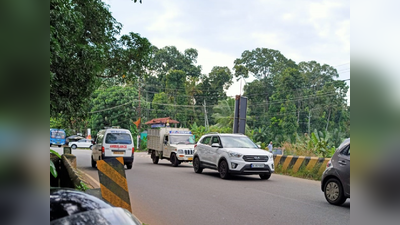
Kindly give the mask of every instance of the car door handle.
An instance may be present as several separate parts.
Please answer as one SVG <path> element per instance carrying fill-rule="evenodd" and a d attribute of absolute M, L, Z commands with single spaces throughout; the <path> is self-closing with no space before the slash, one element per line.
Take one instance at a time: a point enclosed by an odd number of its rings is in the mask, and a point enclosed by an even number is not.
<path fill-rule="evenodd" d="M 338 163 L 342 165 L 346 165 L 346 162 L 343 160 L 339 160 Z"/>

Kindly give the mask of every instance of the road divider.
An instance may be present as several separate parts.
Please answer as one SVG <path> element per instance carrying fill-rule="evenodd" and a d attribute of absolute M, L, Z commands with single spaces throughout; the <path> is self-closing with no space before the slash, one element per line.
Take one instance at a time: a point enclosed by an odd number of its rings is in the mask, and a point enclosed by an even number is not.
<path fill-rule="evenodd" d="M 274 155 L 275 173 L 279 173 L 296 177 L 307 178 L 309 179 L 320 180 L 322 174 L 325 169 L 328 162 L 331 159 L 329 158 L 309 157 L 305 156 L 281 155 Z"/>
<path fill-rule="evenodd" d="M 103 199 L 115 206 L 127 209 L 128 211 L 132 212 L 131 207 L 128 186 L 125 173 L 124 162 L 122 156 L 117 158 L 111 158 L 97 161 L 97 167 L 99 176 L 101 193 Z"/>

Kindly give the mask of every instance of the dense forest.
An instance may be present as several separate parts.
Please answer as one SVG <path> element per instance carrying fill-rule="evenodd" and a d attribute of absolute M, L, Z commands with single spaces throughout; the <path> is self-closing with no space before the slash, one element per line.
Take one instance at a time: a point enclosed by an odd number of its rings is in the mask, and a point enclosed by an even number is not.
<path fill-rule="evenodd" d="M 122 25 L 115 21 L 104 2 L 96 0 L 77 0 L 73 1 L 59 0 L 51 0 L 50 9 L 50 126 L 64 128 L 71 134 L 79 132 L 85 133 L 87 128 L 92 128 L 92 135 L 105 126 L 119 126 L 136 131 L 133 123 L 140 117 L 142 122 L 141 131 L 148 128 L 143 123 L 153 118 L 170 117 L 179 121 L 179 126 L 191 128 L 195 134 L 200 135 L 209 131 L 232 132 L 233 120 L 234 96 L 227 96 L 226 91 L 238 79 L 256 78 L 252 81 L 245 84 L 243 96 L 248 97 L 248 109 L 246 134 L 256 142 L 263 144 L 272 141 L 279 146 L 298 143 L 307 143 L 306 139 L 317 139 L 313 145 L 323 145 L 321 148 L 337 147 L 344 137 L 350 137 L 350 107 L 347 103 L 346 95 L 349 88 L 346 81 L 338 80 L 338 72 L 334 67 L 314 61 L 301 62 L 297 63 L 286 57 L 278 50 L 262 47 L 251 50 L 245 50 L 233 63 L 233 68 L 214 66 L 210 73 L 204 75 L 201 65 L 197 64 L 198 51 L 192 47 L 180 52 L 174 45 L 159 48 L 151 44 L 149 40 L 136 33 L 118 36 Z"/>

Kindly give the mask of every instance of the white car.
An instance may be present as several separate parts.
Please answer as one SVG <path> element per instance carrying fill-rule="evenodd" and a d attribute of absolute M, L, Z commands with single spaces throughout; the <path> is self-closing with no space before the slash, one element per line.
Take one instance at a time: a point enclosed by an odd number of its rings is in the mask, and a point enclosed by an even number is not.
<path fill-rule="evenodd" d="M 96 139 L 92 148 L 91 164 L 93 168 L 95 168 L 98 160 L 103 160 L 109 158 L 123 157 L 124 163 L 127 167 L 127 169 L 131 169 L 133 165 L 134 157 L 134 144 L 132 136 L 130 131 L 126 129 L 122 129 L 118 127 L 113 127 L 100 130 L 97 134 Z"/>
<path fill-rule="evenodd" d="M 82 148 L 90 148 L 91 150 L 92 146 L 92 140 L 90 139 L 80 139 L 80 140 L 73 142 L 69 142 L 69 147 L 73 148 L 71 149 Z"/>
<path fill-rule="evenodd" d="M 269 179 L 274 170 L 274 165 L 273 154 L 260 148 L 246 136 L 241 134 L 217 134 L 205 134 L 194 147 L 193 166 L 195 173 L 201 173 L 205 167 L 206 168 L 218 170 L 221 178 L 226 180 L 232 174 L 258 174 L 261 179 Z"/>

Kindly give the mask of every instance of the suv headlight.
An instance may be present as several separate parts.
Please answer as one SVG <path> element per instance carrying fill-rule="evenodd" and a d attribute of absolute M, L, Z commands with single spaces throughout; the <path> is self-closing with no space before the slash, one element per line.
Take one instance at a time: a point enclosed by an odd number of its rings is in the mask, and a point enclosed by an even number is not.
<path fill-rule="evenodd" d="M 183 150 L 178 150 L 178 154 L 183 154 Z"/>
<path fill-rule="evenodd" d="M 230 157 L 241 158 L 243 155 L 239 153 L 233 152 L 229 152 L 229 155 Z"/>

